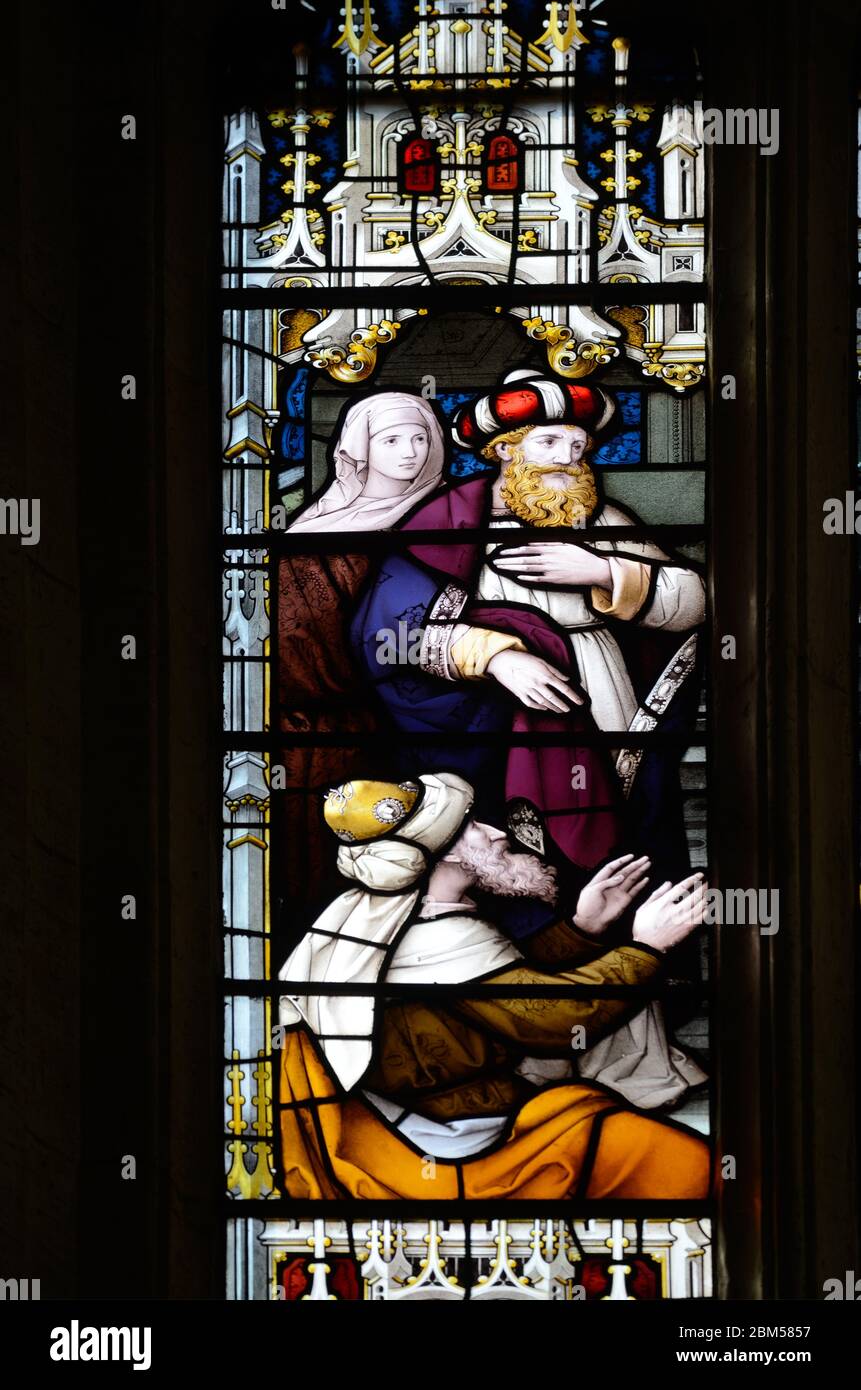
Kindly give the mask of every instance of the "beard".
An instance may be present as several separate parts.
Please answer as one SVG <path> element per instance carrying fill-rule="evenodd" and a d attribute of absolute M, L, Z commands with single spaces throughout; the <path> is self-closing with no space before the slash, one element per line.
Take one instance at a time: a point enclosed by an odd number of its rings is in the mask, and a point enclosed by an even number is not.
<path fill-rule="evenodd" d="M 526 462 L 521 449 L 515 448 L 503 474 L 502 496 L 508 508 L 521 522 L 538 527 L 559 526 L 581 526 L 590 516 L 599 502 L 595 476 L 587 462 L 582 461 L 577 469 L 556 465 L 540 465 Z M 563 489 L 550 488 L 542 479 L 547 473 L 567 473 L 572 481 Z"/>
<path fill-rule="evenodd" d="M 495 842 L 486 848 L 476 849 L 462 845 L 456 848 L 457 863 L 475 875 L 476 886 L 486 892 L 508 897 L 532 897 L 547 903 L 555 902 L 557 895 L 555 870 L 541 861 L 538 857 L 527 853 L 514 853 L 501 842 Z"/>

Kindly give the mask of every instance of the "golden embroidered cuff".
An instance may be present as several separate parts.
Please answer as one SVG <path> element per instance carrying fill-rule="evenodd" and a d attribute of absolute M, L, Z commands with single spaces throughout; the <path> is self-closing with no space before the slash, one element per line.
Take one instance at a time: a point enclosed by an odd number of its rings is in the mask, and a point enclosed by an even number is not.
<path fill-rule="evenodd" d="M 612 577 L 612 595 L 605 588 L 593 587 L 591 591 L 593 607 L 597 613 L 625 620 L 634 618 L 643 605 L 648 595 L 651 577 L 651 567 L 635 561 L 621 559 L 607 555 Z"/>
<path fill-rule="evenodd" d="M 452 645 L 449 652 L 449 661 L 451 666 L 462 679 L 479 679 L 486 675 L 487 666 L 491 659 L 499 653 L 506 650 L 526 651 L 526 647 L 520 639 L 512 635 L 476 627 L 469 627 Z"/>

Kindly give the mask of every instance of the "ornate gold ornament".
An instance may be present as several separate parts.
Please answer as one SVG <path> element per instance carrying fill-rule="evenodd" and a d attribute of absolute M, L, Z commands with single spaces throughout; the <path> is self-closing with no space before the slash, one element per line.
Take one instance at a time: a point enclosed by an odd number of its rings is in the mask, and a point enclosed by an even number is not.
<path fill-rule="evenodd" d="M 369 49 L 383 48 L 384 44 L 375 33 L 371 13 L 371 0 L 362 0 L 360 26 L 355 15 L 360 5 L 354 0 L 344 0 L 344 28 L 332 46 L 337 48 L 345 42 L 354 55 L 359 56 Z"/>
<path fill-rule="evenodd" d="M 296 110 L 289 108 L 279 108 L 268 112 L 267 117 L 273 128 L 279 129 L 296 120 L 298 114 Z M 320 109 L 309 112 L 303 110 L 301 114 L 302 120 L 327 128 L 334 118 L 335 114 L 333 110 Z M 308 125 L 303 124 L 295 128 L 304 131 L 308 131 Z"/>
<path fill-rule="evenodd" d="M 475 140 L 471 140 L 464 146 L 464 153 L 470 154 L 477 157 L 483 153 L 485 148 L 483 144 Z M 438 153 L 442 156 L 447 158 L 457 152 L 454 144 L 449 141 L 438 146 Z"/>
<path fill-rule="evenodd" d="M 458 182 L 456 178 L 448 178 L 441 181 L 441 191 L 443 195 L 455 196 L 459 191 Z M 463 180 L 463 188 L 466 192 L 474 194 L 480 193 L 481 189 L 481 183 L 479 179 L 467 176 Z"/>
<path fill-rule="evenodd" d="M 663 344 L 651 344 L 644 346 L 647 360 L 642 366 L 643 375 L 658 377 L 680 393 L 691 387 L 699 384 L 705 378 L 705 363 L 661 361 L 659 356 L 663 350 Z"/>
<path fill-rule="evenodd" d="M 561 4 L 556 0 L 550 0 L 547 28 L 537 41 L 537 45 L 552 44 L 559 52 L 566 52 L 575 40 L 586 45 L 589 41 L 577 24 L 576 11 L 574 4 L 568 4 L 568 13 L 566 29 L 562 29 L 560 21 L 560 14 Z"/>
<path fill-rule="evenodd" d="M 558 374 L 570 378 L 579 378 L 590 374 L 600 365 L 604 365 L 618 354 L 618 348 L 609 340 L 577 342 L 572 331 L 569 327 L 536 317 L 522 322 L 529 338 L 545 342 L 549 366 Z"/>
<path fill-rule="evenodd" d="M 645 342 L 648 313 L 644 306 L 614 306 L 607 309 L 607 317 L 623 328 L 626 342 L 633 347 L 642 348 Z"/>
<path fill-rule="evenodd" d="M 594 123 L 599 124 L 605 120 L 611 120 L 614 125 L 631 125 L 631 118 L 644 122 L 647 121 L 654 112 L 654 107 L 641 103 L 637 103 L 631 107 L 623 108 L 611 108 L 604 104 L 599 104 L 586 108 L 587 113 Z M 624 111 L 624 115 L 620 114 L 617 115 L 617 111 Z"/>
<path fill-rule="evenodd" d="M 612 225 L 616 215 L 616 209 L 614 205 L 610 205 L 600 210 L 598 218 L 598 228 L 597 235 L 600 243 L 605 243 L 609 240 L 612 230 Z"/>
<path fill-rule="evenodd" d="M 350 384 L 366 379 L 373 372 L 377 359 L 379 347 L 393 342 L 402 326 L 400 322 L 385 319 L 376 324 L 372 324 L 351 333 L 348 347 L 333 346 L 319 350 L 311 349 L 306 352 L 305 359 L 318 369 L 324 370 L 335 380 Z"/>
<path fill-rule="evenodd" d="M 280 1195 L 276 1187 L 271 1140 L 263 1136 L 272 1136 L 272 1064 L 261 1049 L 258 1053 L 258 1064 L 252 1074 L 257 1087 L 251 1101 L 258 1114 L 253 1126 L 258 1137 L 251 1146 L 238 1137 L 228 1143 L 227 1148 L 232 1157 L 232 1163 L 227 1178 L 227 1191 L 246 1200 L 274 1198 Z M 235 1049 L 232 1054 L 233 1065 L 227 1075 L 232 1085 L 229 1105 L 233 1115 L 227 1127 L 238 1136 L 247 1128 L 247 1122 L 241 1118 L 241 1110 L 244 1100 L 239 1088 L 246 1077 L 245 1071 L 239 1064 L 239 1054 Z M 253 1172 L 249 1172 L 244 1159 L 250 1149 L 257 1159 Z"/>

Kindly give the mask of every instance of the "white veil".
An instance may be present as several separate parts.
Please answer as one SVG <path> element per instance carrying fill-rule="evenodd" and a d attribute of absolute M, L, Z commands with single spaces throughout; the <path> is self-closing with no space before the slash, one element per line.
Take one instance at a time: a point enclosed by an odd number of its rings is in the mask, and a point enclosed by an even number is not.
<path fill-rule="evenodd" d="M 287 528 L 292 531 L 389 530 L 420 500 L 437 486 L 441 478 L 444 459 L 444 443 L 441 427 L 433 411 L 423 398 L 402 392 L 382 392 L 357 402 L 347 412 L 334 453 L 335 479 Z M 371 437 L 383 429 L 411 423 L 427 428 L 429 439 L 428 455 L 424 464 L 405 492 L 391 498 L 367 498 L 363 496 L 368 476 L 368 461 Z"/>
<path fill-rule="evenodd" d="M 456 774 L 443 772 L 419 777 L 425 792 L 416 810 L 396 828 L 396 836 L 340 846 L 337 862 L 339 872 L 353 884 L 327 907 L 291 953 L 278 975 L 280 980 L 375 985 L 387 964 L 388 950 L 418 904 L 421 882 L 429 866 L 425 851 L 437 852 L 456 835 L 472 810 L 473 788 Z M 361 1077 L 371 1061 L 376 996 L 374 991 L 367 995 L 292 994 L 279 997 L 279 1022 L 290 1026 L 303 1019 L 320 1038 L 325 1056 L 344 1087 L 349 1088 Z"/>

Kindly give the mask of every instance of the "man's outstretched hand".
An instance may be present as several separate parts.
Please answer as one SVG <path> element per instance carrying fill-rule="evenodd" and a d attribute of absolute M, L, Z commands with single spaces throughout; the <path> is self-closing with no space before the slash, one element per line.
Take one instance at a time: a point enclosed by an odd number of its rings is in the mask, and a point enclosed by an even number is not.
<path fill-rule="evenodd" d="M 674 885 L 668 881 L 659 886 L 636 912 L 632 932 L 634 942 L 652 947 L 660 951 L 666 951 L 684 939 L 702 922 L 706 905 L 706 885 L 703 873 L 697 872 Z"/>
<path fill-rule="evenodd" d="M 633 854 L 627 854 L 612 861 L 599 870 L 580 892 L 573 923 L 583 933 L 597 936 L 604 932 L 609 925 L 620 917 L 646 885 L 650 861 L 645 855 L 635 860 Z"/>
<path fill-rule="evenodd" d="M 509 649 L 496 654 L 487 664 L 487 672 L 519 700 L 521 704 L 530 709 L 563 713 L 569 712 L 572 704 L 580 705 L 584 702 L 570 678 L 542 658 L 529 653 Z"/>

